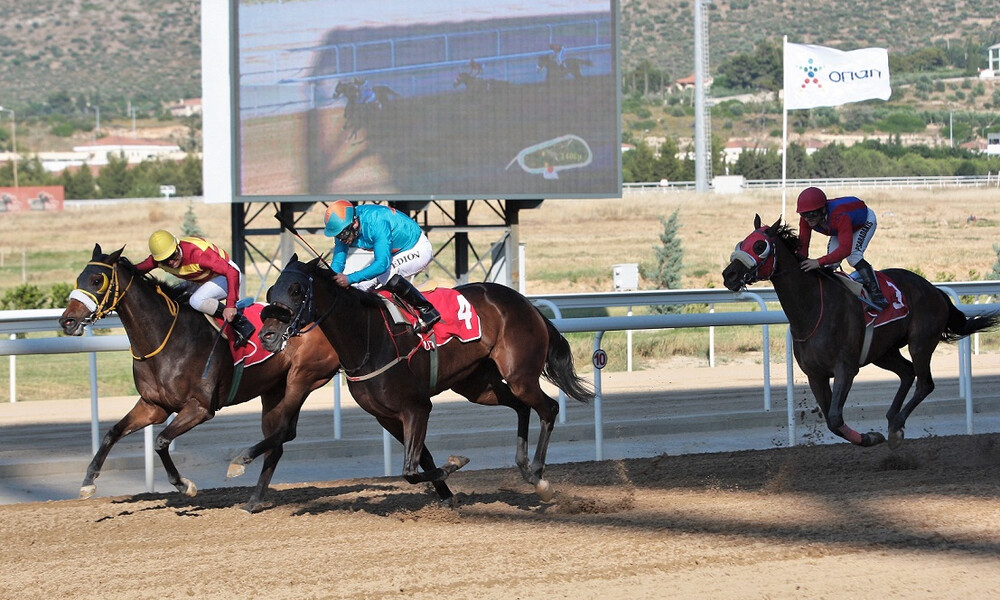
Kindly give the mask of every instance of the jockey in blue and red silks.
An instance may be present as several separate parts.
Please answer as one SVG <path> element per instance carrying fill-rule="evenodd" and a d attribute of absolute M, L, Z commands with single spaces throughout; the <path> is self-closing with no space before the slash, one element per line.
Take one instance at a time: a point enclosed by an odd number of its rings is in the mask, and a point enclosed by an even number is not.
<path fill-rule="evenodd" d="M 157 230 L 149 238 L 150 256 L 134 266 L 139 272 L 144 273 L 159 268 L 181 279 L 200 284 L 190 297 L 189 304 L 197 310 L 229 322 L 237 336 L 234 344 L 237 348 L 245 345 L 255 328 L 245 316 L 238 312 L 236 305 L 243 278 L 242 272 L 223 249 L 199 237 L 185 237 L 179 239 L 166 230 Z"/>
<path fill-rule="evenodd" d="M 844 258 L 854 269 L 868 293 L 871 301 L 881 309 L 889 305 L 880 289 L 872 267 L 864 258 L 864 252 L 877 226 L 875 214 L 862 200 L 853 196 L 828 199 L 823 191 L 816 187 L 809 187 L 801 192 L 797 200 L 797 211 L 800 215 L 799 231 L 800 251 L 808 257 L 811 232 L 816 231 L 830 237 L 826 254 L 816 259 L 807 258 L 800 264 L 804 272 L 827 266 L 837 266 Z"/>

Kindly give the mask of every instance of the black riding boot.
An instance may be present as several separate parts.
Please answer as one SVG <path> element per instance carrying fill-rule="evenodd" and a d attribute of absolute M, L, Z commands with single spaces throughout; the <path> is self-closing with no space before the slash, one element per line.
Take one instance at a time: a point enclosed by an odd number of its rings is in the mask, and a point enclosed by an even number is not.
<path fill-rule="evenodd" d="M 253 334 L 255 330 L 254 326 L 241 312 L 237 312 L 237 314 L 229 324 L 233 333 L 235 336 L 234 347 L 240 348 L 246 345 Z M 223 320 L 224 303 L 220 302 L 218 307 L 213 316 Z"/>
<path fill-rule="evenodd" d="M 402 299 L 418 312 L 418 322 L 414 327 L 414 331 L 418 333 L 426 332 L 437 322 L 441 319 L 439 312 L 433 306 L 407 279 L 395 274 L 385 283 L 383 287 Z"/>
<path fill-rule="evenodd" d="M 860 260 L 854 267 L 861 279 L 862 283 L 868 294 L 869 300 L 881 310 L 887 307 L 889 303 L 882 293 L 877 282 L 872 266 L 864 260 Z"/>
<path fill-rule="evenodd" d="M 230 323 L 231 328 L 235 332 L 236 338 L 234 342 L 234 347 L 239 348 L 245 346 L 255 331 L 255 326 L 251 323 L 247 317 L 239 311 Z"/>

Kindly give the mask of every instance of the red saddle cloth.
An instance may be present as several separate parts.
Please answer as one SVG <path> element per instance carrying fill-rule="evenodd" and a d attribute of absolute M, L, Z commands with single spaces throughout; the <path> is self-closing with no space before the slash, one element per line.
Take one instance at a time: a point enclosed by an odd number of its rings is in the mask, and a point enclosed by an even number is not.
<path fill-rule="evenodd" d="M 481 335 L 481 325 L 479 317 L 475 309 L 469 301 L 457 291 L 451 288 L 437 288 L 423 293 L 424 297 L 441 313 L 441 320 L 435 324 L 430 332 L 421 334 L 421 342 L 425 349 L 429 350 L 456 338 L 461 342 L 468 342 L 480 339 Z M 418 319 L 407 311 L 400 311 L 411 325 L 415 324 Z M 392 294 L 384 289 L 376 292 L 392 302 Z"/>
<path fill-rule="evenodd" d="M 908 316 L 909 306 L 901 290 L 886 276 L 880 271 L 875 271 L 876 277 L 883 295 L 890 304 L 884 309 L 879 312 L 865 304 L 866 318 L 866 326 L 877 327 Z"/>
<path fill-rule="evenodd" d="M 253 366 L 269 358 L 274 354 L 264 349 L 258 336 L 262 323 L 260 315 L 265 305 L 261 303 L 255 303 L 243 309 L 243 313 L 255 327 L 255 331 L 246 345 L 240 348 L 234 348 L 235 334 L 230 327 L 225 327 L 224 332 L 227 338 L 230 350 L 235 364 L 243 363 L 245 367 Z M 216 323 L 221 327 L 223 323 L 222 319 L 216 319 Z"/>

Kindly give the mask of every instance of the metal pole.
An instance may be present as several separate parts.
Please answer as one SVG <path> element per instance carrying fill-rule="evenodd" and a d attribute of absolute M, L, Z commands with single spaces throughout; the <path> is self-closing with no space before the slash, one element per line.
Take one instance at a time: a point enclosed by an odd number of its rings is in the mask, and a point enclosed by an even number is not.
<path fill-rule="evenodd" d="M 603 413 L 601 387 L 601 369 L 594 365 L 594 390 L 595 392 L 594 401 L 595 441 L 595 460 L 600 461 L 604 459 L 603 442 Z M 604 332 L 600 331 L 595 334 L 593 348 L 595 353 L 600 349 L 600 345 Z"/>
<path fill-rule="evenodd" d="M 99 422 L 98 399 L 97 362 L 97 357 L 96 352 L 91 352 L 89 357 L 90 373 L 91 407 L 91 424 L 92 454 L 96 454 L 99 447 Z M 94 335 L 91 327 L 87 326 L 85 330 L 86 335 L 90 337 Z"/>
<path fill-rule="evenodd" d="M 16 355 L 11 354 L 9 358 L 10 370 L 9 383 L 10 403 L 16 403 Z M 17 335 L 13 333 L 9 335 L 11 340 L 16 340 Z"/>

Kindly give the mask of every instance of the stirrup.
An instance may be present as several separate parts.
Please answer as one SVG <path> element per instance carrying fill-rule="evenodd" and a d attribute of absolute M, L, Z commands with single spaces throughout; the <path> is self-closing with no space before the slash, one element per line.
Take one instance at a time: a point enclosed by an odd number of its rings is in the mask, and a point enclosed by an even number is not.
<path fill-rule="evenodd" d="M 417 322 L 414 324 L 413 329 L 415 333 L 425 333 L 431 330 L 434 324 L 435 324 L 441 320 L 441 316 L 437 310 L 432 309 L 425 312 L 420 310 L 417 311 Z"/>

